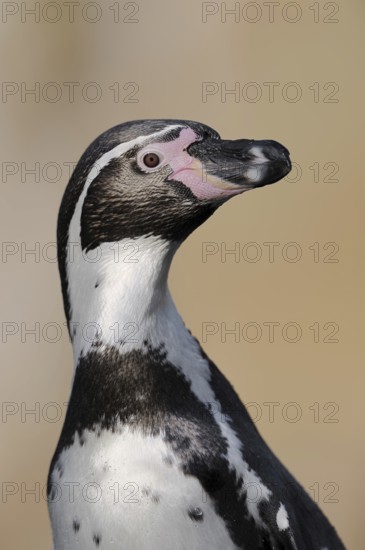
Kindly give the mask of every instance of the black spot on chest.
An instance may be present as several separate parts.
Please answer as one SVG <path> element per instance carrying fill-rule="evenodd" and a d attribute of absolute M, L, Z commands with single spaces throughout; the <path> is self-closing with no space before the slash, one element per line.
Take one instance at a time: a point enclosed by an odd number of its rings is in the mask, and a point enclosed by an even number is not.
<path fill-rule="evenodd" d="M 204 520 L 204 515 L 202 510 L 198 507 L 190 507 L 188 510 L 188 514 L 190 518 L 192 521 L 201 522 Z"/>
<path fill-rule="evenodd" d="M 97 534 L 94 534 L 93 537 L 93 541 L 95 546 L 98 547 L 99 547 L 101 540 L 101 535 Z"/>
<path fill-rule="evenodd" d="M 73 529 L 75 533 L 79 533 L 78 532 L 80 529 L 80 525 L 79 521 L 75 520 L 73 522 Z"/>

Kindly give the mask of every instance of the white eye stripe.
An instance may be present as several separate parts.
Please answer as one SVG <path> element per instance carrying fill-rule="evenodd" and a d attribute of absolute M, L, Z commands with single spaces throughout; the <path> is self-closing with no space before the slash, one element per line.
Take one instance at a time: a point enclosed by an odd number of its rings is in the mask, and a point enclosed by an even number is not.
<path fill-rule="evenodd" d="M 115 158 L 119 158 L 125 155 L 125 154 L 136 146 L 140 146 L 149 141 L 159 137 L 163 136 L 171 131 L 180 127 L 179 125 L 172 125 L 160 131 L 153 134 L 140 136 L 128 142 L 121 143 L 100 157 L 93 165 L 88 175 L 81 195 L 80 196 L 79 201 L 82 195 L 86 195 L 87 190 L 94 179 L 98 176 L 102 169 L 106 166 Z M 156 152 L 161 158 L 161 154 L 151 149 L 146 150 L 144 154 L 148 152 Z M 137 159 L 139 154 L 138 152 Z"/>

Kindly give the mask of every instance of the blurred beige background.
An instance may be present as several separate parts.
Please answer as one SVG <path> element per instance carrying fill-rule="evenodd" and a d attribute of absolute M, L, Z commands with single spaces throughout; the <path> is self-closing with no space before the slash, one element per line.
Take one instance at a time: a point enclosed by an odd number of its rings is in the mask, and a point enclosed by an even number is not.
<path fill-rule="evenodd" d="M 0 515 L 2 548 L 9 550 L 43 550 L 51 547 L 51 534 L 43 492 L 49 465 L 61 428 L 72 375 L 71 349 L 66 333 L 57 266 L 53 259 L 57 211 L 69 174 L 69 167 L 100 132 L 117 123 L 138 118 L 190 118 L 209 124 L 227 138 L 272 138 L 283 142 L 290 150 L 296 166 L 288 180 L 234 199 L 220 210 L 183 245 L 174 262 L 170 278 L 171 289 L 185 321 L 213 359 L 234 384 L 268 443 L 317 501 L 337 529 L 348 549 L 363 549 L 364 440 L 363 305 L 364 248 L 363 243 L 363 122 L 361 118 L 364 78 L 359 37 L 363 32 L 364 4 L 354 0 L 342 4 L 306 1 L 300 4 L 280 2 L 273 13 L 261 3 L 240 3 L 235 15 L 225 14 L 221 3 L 143 1 L 74 4 L 74 16 L 63 2 L 42 4 L 39 14 L 28 14 L 19 2 L 3 4 L 1 43 L 2 50 L 1 233 L 3 244 L 2 271 L 1 450 L 2 505 Z M 224 335 L 224 328 L 240 330 L 238 336 Z M 224 249 L 237 249 L 239 257 L 223 253 Z M 203 257 L 208 241 L 214 254 Z M 234 9 L 235 2 L 226 2 L 227 9 Z M 238 95 L 224 93 L 234 88 Z"/>

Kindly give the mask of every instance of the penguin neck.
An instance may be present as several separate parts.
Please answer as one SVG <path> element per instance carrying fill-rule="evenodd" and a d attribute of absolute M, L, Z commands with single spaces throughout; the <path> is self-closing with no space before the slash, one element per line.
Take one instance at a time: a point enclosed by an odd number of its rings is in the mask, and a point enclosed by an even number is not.
<path fill-rule="evenodd" d="M 153 236 L 126 239 L 113 243 L 105 243 L 87 253 L 77 246 L 73 258 L 68 258 L 67 268 L 68 290 L 70 305 L 70 315 L 69 326 L 73 346 L 75 367 L 81 357 L 93 350 L 102 350 L 107 346 L 115 347 L 122 353 L 141 348 L 146 340 L 150 342 L 158 342 L 165 330 L 164 326 L 172 322 L 176 325 L 184 326 L 176 310 L 169 292 L 167 282 L 168 274 L 172 259 L 179 244 Z"/>

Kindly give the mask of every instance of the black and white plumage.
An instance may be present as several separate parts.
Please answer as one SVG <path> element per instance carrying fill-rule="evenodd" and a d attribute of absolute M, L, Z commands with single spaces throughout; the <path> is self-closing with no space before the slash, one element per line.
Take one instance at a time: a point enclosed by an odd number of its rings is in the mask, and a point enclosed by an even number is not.
<path fill-rule="evenodd" d="M 147 120 L 120 124 L 98 137 L 81 157 L 63 197 L 58 220 L 58 256 L 65 310 L 74 351 L 75 373 L 64 426 L 50 469 L 48 484 L 49 506 L 55 550 L 98 548 L 132 550 L 337 550 L 345 548 L 321 511 L 265 444 L 232 386 L 207 357 L 178 314 L 167 287 L 167 275 L 173 255 L 183 240 L 227 199 L 246 190 L 272 183 L 284 177 L 290 170 L 289 152 L 277 142 L 248 140 L 224 141 L 213 129 L 196 122 L 177 120 Z"/>

